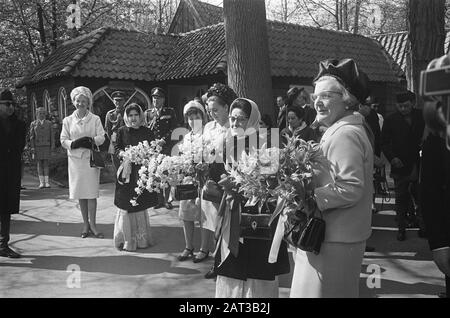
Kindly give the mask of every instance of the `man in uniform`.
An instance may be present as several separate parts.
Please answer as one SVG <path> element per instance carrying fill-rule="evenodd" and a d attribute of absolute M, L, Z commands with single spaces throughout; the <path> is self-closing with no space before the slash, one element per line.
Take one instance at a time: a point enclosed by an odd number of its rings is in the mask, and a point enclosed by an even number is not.
<path fill-rule="evenodd" d="M 114 146 L 116 142 L 116 136 L 118 129 L 124 125 L 123 115 L 124 115 L 125 94 L 121 91 L 116 91 L 111 94 L 115 108 L 107 112 L 105 119 L 105 130 L 107 135 L 110 142 L 108 152 L 111 156 L 112 162 L 116 172 L 120 164 L 116 156 L 114 156 Z"/>
<path fill-rule="evenodd" d="M 176 115 L 174 109 L 170 107 L 165 107 L 166 92 L 160 87 L 156 87 L 151 90 L 153 108 L 146 110 L 144 115 L 147 126 L 151 129 L 156 139 L 163 139 L 165 143 L 162 147 L 161 153 L 167 155 L 171 155 L 171 152 L 173 144 L 171 137 L 172 131 L 176 128 L 177 124 Z M 158 205 L 154 208 L 160 208 L 165 206 L 168 209 L 173 209 L 172 204 L 168 200 L 170 192 L 170 187 L 164 191 L 164 194 L 160 193 L 158 196 Z"/>

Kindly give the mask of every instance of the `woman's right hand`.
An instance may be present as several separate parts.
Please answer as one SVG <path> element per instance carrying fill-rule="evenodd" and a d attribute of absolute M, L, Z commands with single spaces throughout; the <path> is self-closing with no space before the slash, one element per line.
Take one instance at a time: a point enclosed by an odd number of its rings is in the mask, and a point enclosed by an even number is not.
<path fill-rule="evenodd" d="M 233 187 L 233 183 L 231 180 L 231 178 L 224 174 L 221 175 L 221 179 L 218 183 L 223 189 L 225 192 L 230 194 L 234 192 Z"/>
<path fill-rule="evenodd" d="M 75 140 L 71 143 L 71 149 L 84 148 L 91 149 L 93 143 L 93 139 L 90 137 L 82 137 Z"/>

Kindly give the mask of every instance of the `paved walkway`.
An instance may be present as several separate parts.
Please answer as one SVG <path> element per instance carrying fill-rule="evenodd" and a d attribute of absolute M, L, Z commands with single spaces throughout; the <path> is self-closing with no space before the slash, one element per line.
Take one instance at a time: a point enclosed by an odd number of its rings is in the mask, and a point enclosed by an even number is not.
<path fill-rule="evenodd" d="M 156 243 L 153 247 L 135 252 L 119 252 L 112 245 L 113 224 L 116 209 L 113 205 L 114 184 L 102 184 L 97 216 L 98 228 L 106 235 L 105 239 L 81 238 L 81 217 L 76 201 L 68 199 L 68 190 L 53 183 L 51 189 L 37 189 L 37 179 L 26 173 L 22 184 L 28 189 L 22 191 L 21 213 L 13 216 L 10 245 L 24 256 L 19 260 L 0 258 L 0 297 L 190 297 L 214 297 L 215 281 L 202 278 L 212 264 L 212 258 L 205 262 L 196 264 L 190 261 L 178 262 L 175 257 L 184 247 L 182 227 L 177 217 L 177 204 L 174 210 L 159 209 L 151 211 L 151 222 Z M 366 253 L 361 274 L 361 297 L 434 297 L 444 289 L 443 277 L 433 262 L 425 240 L 418 238 L 415 230 L 408 231 L 408 239 L 404 242 L 396 241 L 393 211 L 386 210 L 374 215 L 374 230 L 368 244 L 377 248 L 374 253 Z M 283 275 L 280 280 L 280 297 L 288 297 L 291 279 L 291 275 Z M 199 236 L 196 231 L 196 246 L 199 247 Z M 376 273 L 380 273 L 380 281 L 376 281 Z M 71 269 L 81 269 L 79 275 Z"/>

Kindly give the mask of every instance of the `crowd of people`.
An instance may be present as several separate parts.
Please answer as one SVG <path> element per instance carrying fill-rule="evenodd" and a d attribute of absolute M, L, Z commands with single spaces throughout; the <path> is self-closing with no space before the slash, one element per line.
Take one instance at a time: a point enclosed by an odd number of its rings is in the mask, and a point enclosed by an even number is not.
<path fill-rule="evenodd" d="M 179 201 L 179 217 L 183 225 L 185 246 L 178 256 L 178 261 L 203 262 L 212 254 L 215 262 L 205 278 L 216 278 L 216 297 L 278 297 L 278 276 L 293 271 L 290 297 L 358 297 L 360 272 L 367 240 L 370 236 L 374 196 L 373 175 L 376 167 L 388 162 L 394 179 L 399 242 L 406 239 L 406 228 L 416 221 L 420 224 L 420 236 L 434 237 L 422 220 L 427 218 L 425 209 L 436 208 L 439 191 L 448 192 L 444 178 L 438 192 L 418 187 L 419 175 L 423 172 L 423 182 L 434 183 L 429 179 L 440 171 L 430 160 L 432 151 L 444 154 L 441 136 L 431 133 L 424 138 L 425 123 L 420 111 L 414 108 L 416 95 L 408 91 L 397 94 L 397 111 L 384 119 L 377 111 L 378 103 L 370 95 L 369 79 L 352 59 L 329 59 L 319 63 L 319 72 L 313 82 L 314 92 L 310 95 L 304 88 L 294 87 L 277 98 L 278 114 L 275 128 L 269 114 L 261 114 L 258 105 L 252 100 L 239 96 L 227 84 L 215 83 L 203 96 L 188 102 L 183 109 L 184 124 L 190 129 L 181 142 L 184 148 L 199 140 L 208 140 L 217 147 L 216 158 L 207 171 L 207 179 L 221 188 L 224 197 L 216 202 L 204 199 L 202 191 L 199 198 Z M 70 97 L 76 110 L 64 119 L 60 135 L 61 145 L 67 150 L 69 187 L 69 199 L 79 200 L 83 223 L 81 237 L 105 238 L 96 225 L 97 199 L 99 195 L 100 170 L 90 165 L 91 150 L 107 141 L 114 168 L 117 173 L 114 201 L 117 211 L 114 224 L 113 244 L 118 250 L 129 251 L 152 246 L 153 242 L 148 209 L 165 207 L 172 210 L 170 187 L 158 194 L 146 192 L 138 198 L 138 206 L 129 202 L 135 195 L 138 167 L 123 155 L 127 146 L 134 146 L 143 141 L 164 139 L 162 153 L 170 155 L 177 140 L 171 140 L 172 131 L 179 125 L 174 109 L 165 104 L 166 92 L 158 87 L 151 89 L 153 107 L 144 111 L 137 103 L 125 104 L 126 95 L 119 90 L 111 94 L 115 108 L 107 113 L 104 126 L 99 116 L 90 111 L 93 105 L 92 91 L 82 85 L 72 90 Z M 240 160 L 242 152 L 249 152 L 251 147 L 262 148 L 264 142 L 273 143 L 273 133 L 278 132 L 277 146 L 283 147 L 291 136 L 320 143 L 321 151 L 330 164 L 321 168 L 315 180 L 314 205 L 322 213 L 326 226 L 325 239 L 318 254 L 296 248 L 294 252 L 295 268 L 290 268 L 287 243 L 282 241 L 276 262 L 267 261 L 272 241 L 239 237 L 239 218 L 248 200 L 228 184 L 227 165 Z M 21 257 L 8 246 L 11 214 L 18 213 L 20 193 L 20 159 L 25 142 L 25 125 L 14 116 L 12 109 L 13 97 L 9 90 L 2 90 L 0 101 L 1 128 L 0 147 L 8 150 L 0 155 L 1 173 L 0 198 L 1 212 L 0 256 Z M 54 143 L 52 125 L 45 118 L 45 110 L 37 109 L 37 118 L 31 125 L 30 134 L 38 168 L 40 188 L 48 187 L 48 160 Z M 432 243 L 441 267 L 448 269 L 441 251 L 446 245 Z M 195 223 L 200 225 L 201 242 L 198 252 L 194 253 Z M 425 139 L 422 169 L 420 150 Z M 241 142 L 249 146 L 241 149 L 236 145 Z M 434 144 L 439 144 L 438 150 L 431 150 Z M 441 202 L 440 210 L 449 207 Z M 254 146 L 248 140 L 257 140 Z"/>

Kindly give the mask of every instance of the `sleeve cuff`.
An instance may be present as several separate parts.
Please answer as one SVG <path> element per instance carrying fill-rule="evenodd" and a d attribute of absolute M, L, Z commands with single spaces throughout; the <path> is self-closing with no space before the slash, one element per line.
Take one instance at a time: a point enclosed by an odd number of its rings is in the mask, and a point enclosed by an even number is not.
<path fill-rule="evenodd" d="M 437 251 L 441 250 L 450 249 L 450 246 L 446 246 L 448 247 L 443 247 L 432 249 L 432 251 Z"/>

